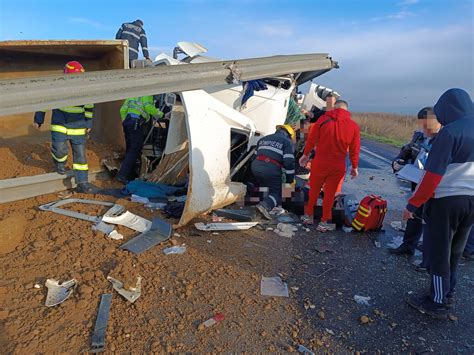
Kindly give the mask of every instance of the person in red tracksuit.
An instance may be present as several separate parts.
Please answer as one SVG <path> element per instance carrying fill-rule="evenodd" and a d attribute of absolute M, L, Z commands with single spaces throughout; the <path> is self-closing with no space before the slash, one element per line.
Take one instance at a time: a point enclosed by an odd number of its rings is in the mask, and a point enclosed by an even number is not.
<path fill-rule="evenodd" d="M 360 130 L 358 124 L 351 119 L 347 102 L 340 100 L 335 103 L 334 109 L 325 113 L 316 123 L 312 124 L 305 147 L 304 153 L 299 162 L 301 166 L 305 166 L 309 160 L 308 156 L 312 149 L 316 148 L 316 153 L 311 165 L 309 201 L 305 207 L 305 215 L 302 219 L 303 223 L 309 224 L 313 223 L 314 206 L 316 203 L 322 187 L 324 186 L 323 213 L 321 220 L 317 227 L 318 231 L 325 232 L 330 229 L 328 223 L 332 218 L 332 208 L 336 191 L 345 174 L 346 166 L 346 156 L 348 151 L 352 166 L 351 173 L 351 177 L 354 178 L 358 175 L 358 166 L 360 147 Z"/>

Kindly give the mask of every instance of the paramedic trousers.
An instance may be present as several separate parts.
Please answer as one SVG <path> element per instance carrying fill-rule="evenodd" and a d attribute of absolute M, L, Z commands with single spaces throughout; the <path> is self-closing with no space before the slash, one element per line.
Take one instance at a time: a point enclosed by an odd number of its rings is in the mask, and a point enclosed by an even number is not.
<path fill-rule="evenodd" d="M 73 157 L 73 168 L 76 184 L 87 183 L 88 181 L 88 167 L 85 148 L 86 142 L 86 135 L 69 135 L 58 132 L 51 132 L 52 139 L 51 150 L 53 160 L 57 167 L 64 168 L 68 157 L 68 141 L 71 146 Z"/>
<path fill-rule="evenodd" d="M 118 176 L 130 181 L 135 178 L 135 170 L 137 166 L 137 163 L 140 157 L 144 141 L 143 123 L 144 123 L 142 118 L 134 118 L 128 115 L 123 122 L 123 128 L 126 146 L 125 156 L 119 171 Z"/>
<path fill-rule="evenodd" d="M 255 159 L 251 164 L 252 172 L 258 183 L 260 188 L 266 188 L 268 192 L 261 203 L 268 211 L 281 204 L 282 190 L 282 168 L 271 162 L 267 162 L 261 161 Z"/>
<path fill-rule="evenodd" d="M 425 204 L 424 215 L 424 219 L 426 222 L 426 229 L 429 241 L 427 245 L 429 269 L 431 283 L 430 292 L 432 301 L 436 303 L 446 303 L 446 299 L 453 296 L 457 280 L 457 271 L 459 260 L 465 247 L 471 228 L 474 222 L 474 196 L 450 196 L 442 198 L 431 199 Z"/>
<path fill-rule="evenodd" d="M 326 222 L 332 220 L 332 209 L 334 202 L 335 193 L 339 185 L 344 178 L 346 166 L 344 161 L 340 164 L 335 163 L 323 162 L 314 160 L 311 166 L 309 200 L 305 207 L 305 215 L 312 216 L 314 215 L 314 207 L 317 202 L 321 190 L 324 186 L 323 211 L 321 221 Z"/>

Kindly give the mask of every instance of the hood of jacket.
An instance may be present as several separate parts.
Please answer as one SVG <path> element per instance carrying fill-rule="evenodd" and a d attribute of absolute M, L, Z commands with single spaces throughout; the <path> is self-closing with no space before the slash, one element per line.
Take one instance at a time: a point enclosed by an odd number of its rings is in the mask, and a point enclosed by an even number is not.
<path fill-rule="evenodd" d="M 439 122 L 444 126 L 457 120 L 465 118 L 474 118 L 474 113 L 472 100 L 467 92 L 461 89 L 453 88 L 443 93 L 435 105 L 434 110 L 436 116 Z"/>
<path fill-rule="evenodd" d="M 340 108 L 337 108 L 326 112 L 325 115 L 330 117 L 336 121 L 342 121 L 349 120 L 351 119 L 350 112 L 344 109 Z"/>

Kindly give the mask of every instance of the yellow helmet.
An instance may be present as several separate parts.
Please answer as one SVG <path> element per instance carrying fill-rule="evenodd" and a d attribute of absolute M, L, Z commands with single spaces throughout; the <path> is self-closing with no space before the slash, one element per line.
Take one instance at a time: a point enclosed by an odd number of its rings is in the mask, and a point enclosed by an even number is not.
<path fill-rule="evenodd" d="M 284 129 L 290 136 L 292 140 L 295 140 L 296 136 L 296 134 L 294 130 L 291 125 L 286 124 L 284 125 L 278 125 L 276 126 L 276 130 L 280 129 Z"/>

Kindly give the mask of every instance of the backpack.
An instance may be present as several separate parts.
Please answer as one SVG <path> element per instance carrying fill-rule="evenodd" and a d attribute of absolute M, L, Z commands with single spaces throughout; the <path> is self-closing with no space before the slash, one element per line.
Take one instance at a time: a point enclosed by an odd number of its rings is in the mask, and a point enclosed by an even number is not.
<path fill-rule="evenodd" d="M 335 197 L 334 204 L 334 209 L 343 211 L 343 224 L 350 227 L 357 212 L 359 205 L 359 203 L 355 196 L 351 194 L 340 194 Z"/>
<path fill-rule="evenodd" d="M 356 214 L 352 222 L 352 227 L 356 230 L 361 232 L 381 229 L 385 215 L 387 211 L 387 201 L 376 195 L 372 194 L 363 198 L 360 203 Z"/>

